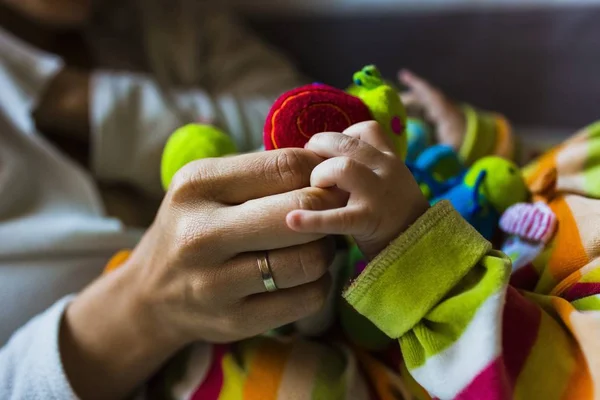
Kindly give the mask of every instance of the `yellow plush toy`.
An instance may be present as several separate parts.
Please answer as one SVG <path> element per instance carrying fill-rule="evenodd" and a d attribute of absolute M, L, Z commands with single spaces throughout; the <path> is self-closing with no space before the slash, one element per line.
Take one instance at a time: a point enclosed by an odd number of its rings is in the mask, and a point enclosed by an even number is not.
<path fill-rule="evenodd" d="M 354 74 L 353 79 L 354 85 L 347 89 L 349 93 L 361 99 L 369 109 L 373 117 L 384 129 L 393 142 L 397 153 L 402 159 L 406 159 L 407 149 L 406 126 L 406 112 L 398 93 L 393 87 L 384 81 L 378 69 L 373 65 L 369 65 Z"/>
<path fill-rule="evenodd" d="M 178 170 L 190 162 L 201 159 L 219 157 L 236 153 L 236 146 L 230 137 L 225 133 L 212 125 L 200 124 L 188 124 L 176 130 L 169 138 L 164 149 L 161 164 L 161 178 L 163 189 L 167 190 L 173 177 Z"/>

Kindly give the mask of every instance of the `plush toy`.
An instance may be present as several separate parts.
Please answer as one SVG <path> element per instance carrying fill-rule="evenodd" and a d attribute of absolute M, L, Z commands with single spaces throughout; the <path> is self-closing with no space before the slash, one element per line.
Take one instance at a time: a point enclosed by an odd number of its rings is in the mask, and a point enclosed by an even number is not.
<path fill-rule="evenodd" d="M 317 83 L 308 85 L 286 92 L 278 98 L 272 107 L 266 119 L 264 130 L 264 145 L 266 150 L 290 147 L 303 147 L 313 134 L 328 131 L 341 132 L 356 123 L 373 119 L 370 110 L 360 99 L 350 95 L 342 90 L 322 84 Z"/>
<path fill-rule="evenodd" d="M 444 199 L 449 200 L 462 217 L 469 222 L 487 239 L 491 239 L 497 226 L 500 215 L 509 207 L 514 204 L 525 201 L 529 195 L 528 190 L 517 166 L 512 162 L 497 156 L 487 156 L 476 162 L 465 175 L 462 182 L 445 193 L 430 202 L 434 204 Z"/>
<path fill-rule="evenodd" d="M 502 245 L 502 251 L 511 258 L 513 271 L 514 272 L 534 261 L 543 250 L 554 235 L 557 225 L 557 219 L 554 213 L 546 203 L 540 201 L 535 203 L 518 203 L 508 208 L 503 214 L 500 220 L 499 225 L 501 230 L 509 235 Z"/>
<path fill-rule="evenodd" d="M 219 157 L 231 154 L 236 153 L 236 147 L 231 138 L 226 134 L 214 126 L 205 124 L 188 124 L 176 130 L 169 138 L 164 148 L 161 163 L 161 180 L 163 188 L 167 190 L 173 177 L 178 170 L 190 162 L 205 158 Z"/>
<path fill-rule="evenodd" d="M 434 145 L 425 149 L 417 158 L 414 162 L 406 162 L 407 166 L 420 186 L 423 193 L 429 200 L 441 195 L 453 187 L 459 184 L 466 172 L 466 168 L 455 151 L 450 146 L 442 145 Z"/>
<path fill-rule="evenodd" d="M 355 95 L 363 101 L 368 107 L 373 117 L 384 129 L 394 144 L 396 152 L 402 159 L 406 158 L 407 149 L 406 128 L 406 112 L 398 93 L 394 88 L 386 84 L 377 68 L 373 64 L 365 67 L 360 71 L 356 72 L 353 77 L 354 83 L 358 89 L 354 91 Z"/>
<path fill-rule="evenodd" d="M 407 151 L 406 162 L 415 162 L 421 153 L 423 153 L 431 143 L 431 132 L 428 125 L 421 120 L 414 118 L 408 118 L 407 121 L 406 131 L 407 137 Z"/>

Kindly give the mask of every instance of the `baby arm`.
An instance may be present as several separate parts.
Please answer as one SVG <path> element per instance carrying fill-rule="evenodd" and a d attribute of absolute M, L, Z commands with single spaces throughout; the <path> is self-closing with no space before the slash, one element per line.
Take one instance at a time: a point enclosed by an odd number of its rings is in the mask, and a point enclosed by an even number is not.
<path fill-rule="evenodd" d="M 422 210 L 410 176 L 396 172 L 395 179 L 384 179 L 399 169 L 389 167 L 397 162 L 373 164 L 380 156 L 373 152 L 364 159 L 357 149 L 380 146 L 378 130 L 371 126 L 362 126 L 352 140 L 331 134 L 313 139 L 307 146 L 329 160 L 320 167 L 336 178 L 328 181 L 316 179 L 322 173 L 314 169 L 312 185 L 334 182 L 341 190 L 350 191 L 348 206 L 342 209 L 306 214 L 298 210 L 288 214 L 288 224 L 294 229 L 352 235 L 372 261 L 343 294 L 348 303 L 390 337 L 398 340 L 406 367 L 414 379 L 432 396 L 438 398 L 518 398 L 594 398 L 598 359 L 596 340 L 599 331 L 597 296 L 568 298 L 569 292 L 558 288 L 566 287 L 568 278 L 547 294 L 520 291 L 509 285 L 511 263 L 505 255 L 496 251 L 445 201 Z M 343 173 L 336 163 L 346 165 L 355 163 L 334 161 L 336 157 L 359 158 L 369 166 L 370 173 Z M 591 263 L 581 268 L 579 281 L 596 282 L 597 267 Z M 330 142 L 328 153 L 315 145 L 324 142 L 323 137 L 338 138 Z M 355 143 L 358 136 L 363 143 L 368 136 L 370 145 Z M 389 238 L 393 231 L 399 236 Z"/>

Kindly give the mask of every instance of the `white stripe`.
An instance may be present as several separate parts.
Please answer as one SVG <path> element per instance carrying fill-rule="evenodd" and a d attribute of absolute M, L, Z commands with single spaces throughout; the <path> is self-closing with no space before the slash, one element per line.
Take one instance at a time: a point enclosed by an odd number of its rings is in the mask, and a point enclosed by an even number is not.
<path fill-rule="evenodd" d="M 528 236 L 524 237 L 532 239 L 535 241 L 539 241 L 540 239 L 538 236 L 537 231 L 541 228 L 543 229 L 543 220 L 544 215 L 541 210 L 535 209 L 533 216 L 533 220 L 527 230 Z"/>
<path fill-rule="evenodd" d="M 549 213 L 543 212 L 541 220 L 539 226 L 535 235 L 538 241 L 542 241 L 546 234 L 549 229 L 550 223 L 550 215 L 547 214 Z"/>
<path fill-rule="evenodd" d="M 196 390 L 204 380 L 208 372 L 211 365 L 212 357 L 212 346 L 204 343 L 199 343 L 193 345 L 189 355 L 183 378 L 174 385 L 172 391 L 172 397 L 176 399 L 189 400 Z"/>
<path fill-rule="evenodd" d="M 345 385 L 346 389 L 346 395 L 345 400 L 368 400 L 370 397 L 368 389 L 364 378 L 360 373 L 357 363 L 356 356 L 349 349 L 344 346 L 341 346 L 347 360 L 347 364 L 345 373 L 346 383 Z"/>
<path fill-rule="evenodd" d="M 412 375 L 423 387 L 427 387 L 431 395 L 444 399 L 454 398 L 463 390 L 493 361 L 501 354 L 502 317 L 505 295 L 505 286 L 501 291 L 490 296 L 479 308 L 461 336 L 451 347 L 428 359 L 423 366 L 411 371 Z"/>
<path fill-rule="evenodd" d="M 517 234 L 522 237 L 526 237 L 528 230 L 529 226 L 533 223 L 532 222 L 534 216 L 535 210 L 531 209 L 528 209 L 526 213 L 525 213 L 521 223 L 518 228 Z"/>

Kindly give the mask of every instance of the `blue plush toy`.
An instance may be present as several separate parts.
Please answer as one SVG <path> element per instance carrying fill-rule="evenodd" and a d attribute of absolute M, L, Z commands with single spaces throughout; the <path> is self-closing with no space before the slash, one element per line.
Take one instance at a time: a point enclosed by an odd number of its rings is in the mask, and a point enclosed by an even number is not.
<path fill-rule="evenodd" d="M 460 183 L 441 195 L 432 200 L 431 205 L 443 200 L 448 200 L 459 213 L 488 240 L 492 238 L 498 224 L 500 215 L 509 207 L 514 204 L 526 201 L 529 193 L 518 167 L 510 161 L 497 156 L 488 156 L 476 162 L 464 176 Z"/>
<path fill-rule="evenodd" d="M 413 163 L 407 162 L 408 167 L 419 184 L 424 195 L 429 199 L 437 197 L 441 195 L 460 183 L 463 177 L 466 172 L 466 168 L 455 151 L 450 146 L 442 145 L 435 145 L 424 149 Z"/>
<path fill-rule="evenodd" d="M 463 182 L 455 186 L 445 193 L 431 201 L 432 205 L 442 200 L 448 200 L 461 215 L 468 222 L 484 237 L 489 240 L 492 238 L 499 219 L 499 215 L 490 205 L 486 197 L 482 194 L 481 187 L 487 175 L 487 171 L 483 170 L 478 173 L 475 183 L 471 186 Z"/>
<path fill-rule="evenodd" d="M 408 117 L 406 129 L 408 146 L 407 151 L 406 162 L 415 163 L 419 155 L 430 145 L 431 137 L 431 133 L 428 126 L 423 121 Z"/>

